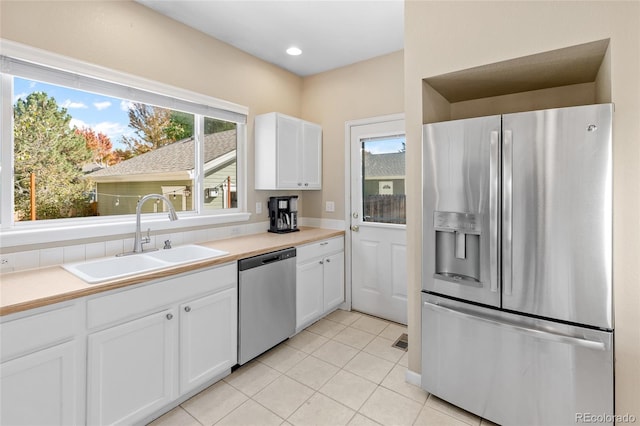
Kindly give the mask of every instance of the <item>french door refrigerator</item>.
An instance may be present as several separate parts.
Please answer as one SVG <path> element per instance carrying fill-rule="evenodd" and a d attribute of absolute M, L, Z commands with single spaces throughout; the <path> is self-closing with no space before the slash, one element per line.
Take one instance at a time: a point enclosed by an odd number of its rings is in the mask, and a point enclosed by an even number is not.
<path fill-rule="evenodd" d="M 611 424 L 613 420 L 612 202 L 612 104 L 593 105 L 508 114 L 428 124 L 423 126 L 423 252 L 422 315 L 422 386 L 426 391 L 491 421 L 506 425 L 559 425 L 591 422 Z"/>

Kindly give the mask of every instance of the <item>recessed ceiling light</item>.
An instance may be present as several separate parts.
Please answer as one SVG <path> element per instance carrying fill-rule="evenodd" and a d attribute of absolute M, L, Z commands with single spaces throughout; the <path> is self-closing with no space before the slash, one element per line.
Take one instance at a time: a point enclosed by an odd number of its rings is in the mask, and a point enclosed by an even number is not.
<path fill-rule="evenodd" d="M 301 54 L 302 53 L 301 49 L 300 49 L 296 47 L 291 47 L 286 50 L 286 53 L 293 56 L 297 56 Z"/>

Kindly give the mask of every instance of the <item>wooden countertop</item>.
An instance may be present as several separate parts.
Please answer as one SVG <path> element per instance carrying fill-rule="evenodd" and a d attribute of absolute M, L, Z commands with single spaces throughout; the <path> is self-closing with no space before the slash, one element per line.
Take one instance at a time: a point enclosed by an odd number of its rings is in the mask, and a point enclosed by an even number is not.
<path fill-rule="evenodd" d="M 344 231 L 333 230 L 318 228 L 302 227 L 300 231 L 286 234 L 261 233 L 201 243 L 199 245 L 226 251 L 230 254 L 224 256 L 163 269 L 97 284 L 89 284 L 59 266 L 49 267 L 3 274 L 0 278 L 0 316 L 35 308 L 152 280 L 166 277 L 200 268 L 222 264 L 286 248 L 305 244 L 320 240 L 344 235 Z"/>

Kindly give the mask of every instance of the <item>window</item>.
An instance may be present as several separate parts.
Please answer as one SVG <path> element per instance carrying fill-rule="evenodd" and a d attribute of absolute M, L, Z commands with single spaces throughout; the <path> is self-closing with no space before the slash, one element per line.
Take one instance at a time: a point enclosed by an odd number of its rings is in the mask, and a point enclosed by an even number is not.
<path fill-rule="evenodd" d="M 246 109 L 204 96 L 140 79 L 142 88 L 114 82 L 131 81 L 132 77 L 99 69 L 99 78 L 46 66 L 2 55 L 2 152 L 0 156 L 2 176 L 0 221 L 3 231 L 21 229 L 38 223 L 58 227 L 65 223 L 117 220 L 117 216 L 130 216 L 135 213 L 137 201 L 148 193 L 164 194 L 183 218 L 212 217 L 242 212 L 243 188 L 238 180 L 244 165 L 241 155 L 245 141 Z M 143 207 L 143 212 L 154 213 L 166 211 L 164 203 L 148 202 Z"/>

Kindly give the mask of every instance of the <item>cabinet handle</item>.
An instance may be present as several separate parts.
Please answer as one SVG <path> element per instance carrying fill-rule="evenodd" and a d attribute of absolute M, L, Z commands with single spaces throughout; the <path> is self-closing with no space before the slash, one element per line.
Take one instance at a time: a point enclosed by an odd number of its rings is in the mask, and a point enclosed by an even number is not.
<path fill-rule="evenodd" d="M 319 261 L 319 264 L 324 264 L 324 261 L 320 260 L 322 261 Z"/>
<path fill-rule="evenodd" d="M 173 319 L 173 314 L 169 313 L 166 315 L 167 320 L 169 320 Z"/>
<path fill-rule="evenodd" d="M 299 181 L 298 186 L 302 186 L 302 182 L 301 184 Z"/>
<path fill-rule="evenodd" d="M 329 243 L 327 242 L 323 242 L 319 244 L 322 246 L 326 245 Z"/>
<path fill-rule="evenodd" d="M 330 259 L 326 259 L 326 262 L 329 263 L 330 263 Z"/>
<path fill-rule="evenodd" d="M 307 187 L 310 185 L 307 183 L 305 183 L 304 186 Z"/>
<path fill-rule="evenodd" d="M 185 312 L 190 312 L 191 310 L 190 306 L 187 306 L 184 308 Z"/>

